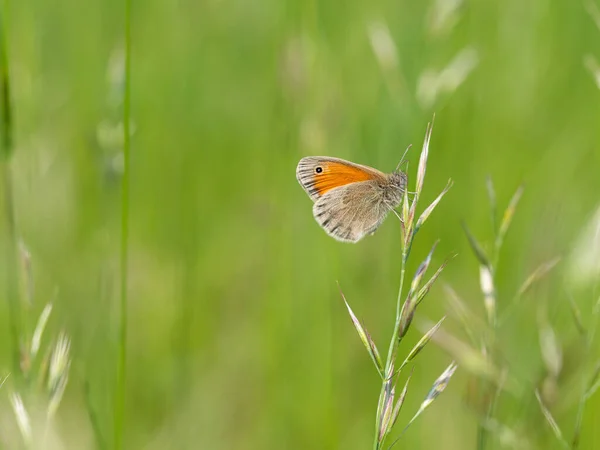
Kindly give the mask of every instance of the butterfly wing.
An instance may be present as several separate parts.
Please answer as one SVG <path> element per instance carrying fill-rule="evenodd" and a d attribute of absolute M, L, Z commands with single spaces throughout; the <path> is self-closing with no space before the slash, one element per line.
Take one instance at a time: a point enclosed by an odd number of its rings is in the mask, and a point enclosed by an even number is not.
<path fill-rule="evenodd" d="M 313 216 L 329 235 L 340 241 L 356 243 L 366 235 L 374 233 L 389 213 L 390 209 L 384 202 L 381 190 L 373 180 L 352 183 L 329 190 L 324 195 L 317 199 L 313 206 Z"/>
<path fill-rule="evenodd" d="M 385 180 L 386 175 L 379 171 L 370 167 L 357 164 L 339 158 L 323 157 L 306 157 L 301 159 L 297 167 L 296 172 L 297 178 L 300 184 L 314 202 L 333 189 L 353 183 L 361 182 L 371 180 L 377 180 L 381 181 Z"/>

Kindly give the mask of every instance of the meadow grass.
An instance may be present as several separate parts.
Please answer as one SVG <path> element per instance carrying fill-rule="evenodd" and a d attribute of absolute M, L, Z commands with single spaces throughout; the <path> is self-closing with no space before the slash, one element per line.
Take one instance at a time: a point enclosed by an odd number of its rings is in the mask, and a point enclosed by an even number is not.
<path fill-rule="evenodd" d="M 6 8 L 4 8 L 0 17 L 0 70 L 2 97 L 1 101 L 2 115 L 2 162 L 1 160 L 4 198 L 4 211 L 7 233 L 7 244 L 4 252 L 7 270 L 6 283 L 6 298 L 8 302 L 10 314 L 9 325 L 11 332 L 13 362 L 12 367 L 15 372 L 19 372 L 20 360 L 19 339 L 21 328 L 21 315 L 17 282 L 18 252 L 18 242 L 15 218 L 11 162 L 11 158 L 14 151 L 13 143 L 13 117 L 8 50 L 8 38 L 6 18 L 7 14 Z"/>
<path fill-rule="evenodd" d="M 393 448 L 596 448 L 598 434 L 597 295 L 590 286 L 598 275 L 590 238 L 572 252 L 586 256 L 575 270 L 567 255 L 598 204 L 598 59 L 600 44 L 594 3 L 507 2 L 500 4 L 435 1 L 330 4 L 310 2 L 143 2 L 88 2 L 84 7 L 69 0 L 54 4 L 27 0 L 2 3 L 2 200 L 0 280 L 6 293 L 0 311 L 0 442 L 5 449 L 47 441 L 50 448 L 360 449 Z M 456 183 L 421 229 L 415 199 L 400 211 L 405 227 L 400 237 L 393 219 L 355 247 L 333 242 L 315 225 L 292 172 L 300 156 L 327 154 L 382 168 L 394 167 L 403 148 L 417 140 L 434 109 L 437 115 L 426 184 L 441 190 L 449 174 Z M 488 172 L 495 178 L 486 191 L 493 204 L 510 204 L 510 194 L 523 178 L 528 182 L 508 232 L 494 211 L 492 239 L 475 240 L 489 228 L 485 183 Z M 460 253 L 444 269 L 445 291 L 425 280 L 425 271 L 438 257 L 428 255 L 437 241 L 436 254 Z M 352 317 L 376 369 L 367 365 L 341 312 L 336 279 L 342 283 Z M 433 204 L 436 196 L 417 187 L 419 204 Z M 469 239 L 462 234 L 459 218 L 468 223 Z M 390 342 L 380 355 L 374 342 Z"/>
<path fill-rule="evenodd" d="M 342 297 L 355 327 L 373 362 L 382 381 L 376 414 L 373 450 L 384 448 L 386 439 L 396 423 L 408 391 L 410 376 L 397 397 L 396 392 L 396 384 L 399 376 L 404 368 L 413 361 L 430 340 L 441 324 L 443 319 L 426 332 L 423 336 L 406 356 L 400 366 L 396 369 L 398 348 L 411 325 L 418 305 L 425 297 L 445 266 L 445 262 L 426 283 L 423 280 L 431 261 L 437 242 L 433 247 L 427 257 L 420 265 L 412 280 L 409 290 L 403 302 L 407 262 L 415 236 L 451 186 L 451 180 L 442 192 L 417 218 L 416 210 L 423 188 L 429 152 L 429 148 L 433 123 L 428 124 L 419 162 L 413 198 L 409 200 L 408 186 L 404 191 L 403 198 L 402 214 L 398 216 L 402 231 L 402 249 L 400 278 L 394 326 L 384 364 L 374 341 L 353 312 L 342 293 Z M 457 367 L 453 362 L 436 381 L 416 413 L 406 426 L 405 431 L 445 388 Z"/>

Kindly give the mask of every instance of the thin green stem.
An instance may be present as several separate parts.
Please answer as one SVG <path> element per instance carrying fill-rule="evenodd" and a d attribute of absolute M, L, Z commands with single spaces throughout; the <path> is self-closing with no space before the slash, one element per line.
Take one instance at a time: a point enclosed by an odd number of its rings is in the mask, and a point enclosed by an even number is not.
<path fill-rule="evenodd" d="M 488 404 L 483 423 L 479 423 L 477 435 L 477 450 L 485 450 L 489 431 L 487 425 L 492 419 L 495 412 L 496 405 L 501 389 L 499 388 L 495 392 Z M 493 349 L 495 345 L 497 328 L 499 324 L 497 319 L 490 321 L 491 334 L 490 339 L 490 345 Z M 501 241 L 500 245 L 496 247 L 494 262 L 490 267 L 495 287 L 495 279 L 497 259 L 501 248 Z M 483 387 L 484 393 L 484 397 L 488 395 L 485 395 L 492 390 L 492 383 L 485 382 Z M 482 347 L 485 351 L 485 342 Z"/>
<path fill-rule="evenodd" d="M 581 427 L 582 427 L 585 408 L 588 399 L 587 392 L 593 387 L 594 379 L 590 377 L 590 380 L 583 383 L 581 396 L 579 401 L 578 408 L 571 447 L 575 450 L 579 448 Z M 587 357 L 593 356 L 593 346 L 595 337 L 599 323 L 600 313 L 600 298 L 597 299 L 592 311 L 592 322 L 586 339 L 585 350 Z M 598 284 L 596 284 L 593 289 L 593 296 L 596 297 Z"/>
<path fill-rule="evenodd" d="M 103 437 L 96 410 L 91 397 L 91 389 L 89 381 L 85 379 L 84 386 L 84 397 L 87 410 L 90 421 L 94 434 L 96 441 L 96 448 L 99 450 L 104 450 L 107 448 L 106 443 Z"/>
<path fill-rule="evenodd" d="M 400 280 L 396 306 L 396 315 L 394 329 L 390 342 L 385 367 L 384 377 L 382 381 L 382 385 L 378 402 L 378 406 L 375 424 L 375 434 L 373 448 L 375 450 L 379 450 L 383 442 L 379 442 L 379 431 L 380 425 L 381 407 L 383 403 L 383 398 L 385 394 L 385 388 L 388 376 L 389 376 L 394 360 L 395 351 L 399 343 L 398 334 L 400 323 L 400 319 L 402 304 L 402 294 L 406 270 L 407 252 L 405 246 L 403 249 Z"/>
<path fill-rule="evenodd" d="M 4 203 L 8 243 L 5 253 L 5 259 L 7 274 L 6 294 L 9 307 L 9 325 L 12 341 L 13 373 L 18 377 L 20 373 L 20 343 L 21 315 L 17 283 L 18 251 L 13 191 L 12 176 L 10 165 L 10 158 L 13 152 L 13 128 L 11 100 L 10 78 L 9 69 L 6 18 L 7 14 L 8 2 L 5 2 L 0 13 L 0 79 L 2 119 L 1 158 L 1 169 L 3 181 Z"/>
<path fill-rule="evenodd" d="M 393 363 L 394 352 L 399 342 L 398 335 L 399 328 L 400 324 L 400 317 L 402 305 L 402 294 L 404 281 L 405 277 L 406 268 L 407 254 L 404 250 L 402 257 L 401 274 L 397 299 L 396 310 L 396 317 L 394 330 L 393 334 L 391 338 L 386 361 L 386 374 L 389 373 L 390 368 Z"/>
<path fill-rule="evenodd" d="M 119 450 L 123 448 L 123 435 L 125 416 L 125 393 L 127 352 L 126 354 L 127 336 L 127 314 L 128 250 L 129 222 L 130 160 L 130 130 L 131 76 L 131 0 L 125 0 L 124 35 L 125 33 L 124 64 L 123 134 L 123 168 L 121 214 L 121 238 L 120 261 L 120 305 L 117 374 L 114 407 L 114 449 Z"/>

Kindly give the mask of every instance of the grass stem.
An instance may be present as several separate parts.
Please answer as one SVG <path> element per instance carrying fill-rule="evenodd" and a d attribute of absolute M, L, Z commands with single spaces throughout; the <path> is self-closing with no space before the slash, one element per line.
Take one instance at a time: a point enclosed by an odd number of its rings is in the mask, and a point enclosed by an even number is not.
<path fill-rule="evenodd" d="M 5 251 L 5 261 L 7 274 L 6 287 L 6 294 L 9 307 L 9 325 L 12 343 L 13 374 L 20 374 L 20 343 L 21 315 L 18 288 L 17 269 L 19 264 L 15 213 L 14 204 L 12 176 L 10 164 L 10 159 L 13 152 L 13 113 L 11 105 L 11 95 L 8 50 L 7 16 L 8 2 L 4 2 L 0 14 L 0 77 L 2 125 L 1 152 L 1 169 L 3 181 L 4 205 L 7 235 L 7 245 Z"/>
<path fill-rule="evenodd" d="M 384 376 L 382 383 L 380 394 L 378 402 L 378 407 L 376 419 L 375 437 L 373 447 L 374 450 L 379 450 L 384 443 L 378 440 L 381 412 L 381 407 L 385 393 L 385 389 L 388 377 L 393 373 L 392 368 L 394 361 L 395 351 L 399 343 L 398 332 L 399 332 L 402 302 L 402 294 L 406 270 L 407 252 L 407 247 L 403 244 L 403 250 L 400 280 L 396 308 L 396 314 L 394 330 L 389 345 L 385 366 Z"/>
<path fill-rule="evenodd" d="M 114 449 L 119 450 L 123 448 L 123 434 L 125 418 L 125 394 L 127 350 L 127 313 L 128 252 L 129 220 L 130 170 L 130 115 L 131 93 L 131 0 L 125 0 L 124 5 L 125 12 L 124 23 L 124 38 L 125 42 L 124 55 L 124 87 L 123 110 L 123 166 L 121 212 L 120 285 L 120 305 L 117 374 L 114 407 Z"/>

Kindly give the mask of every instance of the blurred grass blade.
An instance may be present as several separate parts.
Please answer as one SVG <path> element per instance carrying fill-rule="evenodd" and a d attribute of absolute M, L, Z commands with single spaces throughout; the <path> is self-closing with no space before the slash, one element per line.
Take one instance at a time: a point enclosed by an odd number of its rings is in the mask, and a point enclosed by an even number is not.
<path fill-rule="evenodd" d="M 89 420 L 91 424 L 94 436 L 96 442 L 96 446 L 97 450 L 107 450 L 106 439 L 105 441 L 99 420 L 97 408 L 96 408 L 92 399 L 90 382 L 86 379 L 84 382 L 84 398 L 85 404 L 87 411 Z"/>
<path fill-rule="evenodd" d="M 523 283 L 509 304 L 505 308 L 500 318 L 499 323 L 502 324 L 506 321 L 515 309 L 522 297 L 531 289 L 533 285 L 541 280 L 545 276 L 560 262 L 561 258 L 556 256 L 555 258 L 542 264 L 535 269 Z"/>
<path fill-rule="evenodd" d="M 405 383 L 404 387 L 397 400 L 392 414 L 392 419 L 390 429 L 394 426 L 397 420 L 406 396 L 410 380 L 411 380 L 414 370 L 414 368 L 409 375 Z"/>
<path fill-rule="evenodd" d="M 586 54 L 583 59 L 583 63 L 585 67 L 589 72 L 593 79 L 596 85 L 596 87 L 600 88 L 600 65 L 594 55 L 590 54 Z"/>
<path fill-rule="evenodd" d="M 39 350 L 41 342 L 41 338 L 52 310 L 52 304 L 48 303 L 44 308 L 39 318 L 33 334 L 31 345 L 31 359 L 35 358 Z"/>
<path fill-rule="evenodd" d="M 10 395 L 10 399 L 20 433 L 27 447 L 30 447 L 32 439 L 32 430 L 31 423 L 29 415 L 21 398 L 18 393 L 14 393 Z"/>
<path fill-rule="evenodd" d="M 477 258 L 481 265 L 483 265 L 487 267 L 491 267 L 490 261 L 476 239 L 470 231 L 468 227 L 464 221 L 461 223 L 470 245 L 472 250 Z"/>
<path fill-rule="evenodd" d="M 437 198 L 423 211 L 419 217 L 415 226 L 415 234 L 425 222 L 444 196 L 453 185 L 453 180 L 449 179 L 447 184 L 443 191 L 439 194 Z"/>
<path fill-rule="evenodd" d="M 34 292 L 34 280 L 31 259 L 31 254 L 24 242 L 20 239 L 18 243 L 21 266 L 21 277 L 23 297 L 25 303 L 29 308 L 32 305 Z"/>
<path fill-rule="evenodd" d="M 52 392 L 56 390 L 60 383 L 62 378 L 67 375 L 70 367 L 70 340 L 64 332 L 61 332 L 59 336 L 51 357 L 48 375 L 47 386 L 49 391 Z"/>
<path fill-rule="evenodd" d="M 599 380 L 594 384 L 592 385 L 586 393 L 585 395 L 586 399 L 588 399 L 592 397 L 598 390 L 600 387 L 600 380 Z"/>
<path fill-rule="evenodd" d="M 9 377 L 10 375 L 10 373 L 8 373 L 8 374 L 4 376 L 4 377 L 0 382 L 0 388 L 2 388 Z"/>
<path fill-rule="evenodd" d="M 424 347 L 428 344 L 432 337 L 442 324 L 446 317 L 444 316 L 424 334 L 411 350 L 403 362 L 398 370 L 400 372 L 402 369 L 404 367 L 417 356 Z"/>
<path fill-rule="evenodd" d="M 560 257 L 556 257 L 551 260 L 544 263 L 537 267 L 529 276 L 521 286 L 518 291 L 518 296 L 521 297 L 530 290 L 533 285 L 544 277 L 560 262 L 561 258 Z"/>
<path fill-rule="evenodd" d="M 50 399 L 47 410 L 47 417 L 52 418 L 55 414 L 61 402 L 69 379 L 68 372 L 66 372 L 58 381 L 54 389 L 50 394 Z"/>
<path fill-rule="evenodd" d="M 486 178 L 486 188 L 490 205 L 490 210 L 491 222 L 494 235 L 496 237 L 498 233 L 497 226 L 497 203 L 495 190 L 492 178 L 488 175 Z"/>
<path fill-rule="evenodd" d="M 600 10 L 593 0 L 588 0 L 584 2 L 584 4 L 585 8 L 599 30 L 600 30 Z"/>
<path fill-rule="evenodd" d="M 564 438 L 563 434 L 554 418 L 551 413 L 544 404 L 539 392 L 536 388 L 535 395 L 541 410 L 546 420 L 550 426 L 554 434 L 557 439 L 566 449 L 570 449 L 570 446 Z"/>
<path fill-rule="evenodd" d="M 586 392 L 584 396 L 586 401 L 594 395 L 596 391 L 600 388 L 600 360 L 596 365 L 593 373 L 588 384 L 589 387 Z"/>
<path fill-rule="evenodd" d="M 428 14 L 427 25 L 428 31 L 430 35 L 439 39 L 447 36 L 456 25 L 461 17 L 460 9 L 463 4 L 463 0 L 435 0 L 431 5 Z"/>
<path fill-rule="evenodd" d="M 569 255 L 568 276 L 571 282 L 582 287 L 588 285 L 595 286 L 600 278 L 600 203 L 594 209 L 593 213 L 586 223 L 578 233 L 578 237 L 572 250 Z"/>
<path fill-rule="evenodd" d="M 570 293 L 567 293 L 567 297 L 571 313 L 576 327 L 579 333 L 584 337 L 588 334 L 583 323 L 582 318 L 581 312 L 573 297 Z"/>
<path fill-rule="evenodd" d="M 422 279 L 430 264 L 433 253 L 439 241 L 436 241 L 426 258 L 419 266 L 413 278 L 409 292 L 401 310 L 400 317 L 400 321 L 398 334 L 398 338 L 402 339 L 410 326 L 416 309 L 418 290 Z"/>
<path fill-rule="evenodd" d="M 487 325 L 474 313 L 470 309 L 450 285 L 444 283 L 444 289 L 447 295 L 448 300 L 448 304 L 453 314 L 461 323 L 462 327 L 467 334 L 472 344 L 475 345 L 481 340 L 475 334 L 481 335 L 487 333 Z"/>
<path fill-rule="evenodd" d="M 496 323 L 496 294 L 492 271 L 489 266 L 480 265 L 480 286 L 484 299 L 484 304 L 489 324 L 494 327 Z"/>
<path fill-rule="evenodd" d="M 465 343 L 451 334 L 440 328 L 431 338 L 434 342 L 453 357 L 453 359 L 457 360 L 464 369 L 470 373 L 492 382 L 496 385 L 504 385 L 505 380 L 500 371 L 488 357 L 479 350 Z M 514 383 L 511 383 L 508 388 L 510 390 L 514 389 Z"/>
<path fill-rule="evenodd" d="M 360 338 L 368 352 L 379 373 L 382 378 L 384 377 L 383 370 L 383 366 L 381 358 L 376 346 L 374 342 L 368 333 L 361 324 L 353 312 L 345 298 L 344 294 L 340 290 L 340 293 L 350 315 L 352 321 L 358 333 Z"/>
<path fill-rule="evenodd" d="M 522 195 L 524 190 L 524 186 L 520 185 L 515 192 L 509 203 L 509 204 L 505 211 L 501 221 L 497 237 L 495 242 L 496 254 L 498 254 L 511 223 L 518 204 Z"/>
<path fill-rule="evenodd" d="M 494 434 L 502 447 L 514 449 L 530 449 L 531 447 L 525 439 L 514 430 L 492 418 L 488 418 L 485 420 L 480 420 L 481 425 L 489 432 Z"/>
<path fill-rule="evenodd" d="M 386 23 L 382 21 L 376 21 L 378 22 L 373 22 L 368 25 L 368 34 L 371 46 L 379 64 L 384 72 L 397 68 L 398 64 L 397 49 L 388 27 Z"/>
<path fill-rule="evenodd" d="M 562 351 L 555 333 L 550 324 L 546 320 L 539 326 L 539 340 L 542 357 L 547 371 L 555 378 L 559 377 L 562 367 L 562 362 L 563 360 Z"/>
<path fill-rule="evenodd" d="M 576 450 L 579 448 L 581 432 L 584 411 L 587 400 L 585 396 L 586 395 L 582 395 L 579 401 L 574 428 L 573 435 L 571 442 L 571 450 Z"/>

